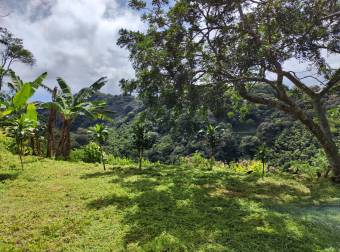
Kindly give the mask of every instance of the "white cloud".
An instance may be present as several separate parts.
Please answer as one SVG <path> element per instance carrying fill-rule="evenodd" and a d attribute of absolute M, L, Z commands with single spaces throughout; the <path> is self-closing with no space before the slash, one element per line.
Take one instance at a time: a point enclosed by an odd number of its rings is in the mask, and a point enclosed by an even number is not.
<path fill-rule="evenodd" d="M 36 66 L 31 67 L 20 65 L 13 66 L 14 70 L 25 80 L 30 80 L 46 70 L 49 74 L 47 85 L 52 86 L 56 85 L 55 77 L 62 76 L 72 87 L 76 91 L 103 76 L 107 76 L 110 80 L 108 84 L 102 91 L 116 94 L 120 92 L 117 82 L 122 78 L 128 78 L 133 76 L 134 72 L 128 60 L 128 52 L 124 49 L 119 48 L 116 44 L 119 28 L 125 28 L 135 30 L 143 29 L 143 25 L 139 18 L 138 14 L 129 9 L 116 0 L 35 0 L 24 1 L 6 2 L 7 9 L 11 10 L 11 15 L 3 19 L 3 25 L 18 37 L 23 38 L 25 47 L 31 51 L 37 60 Z M 44 99 L 47 95 L 39 91 L 40 98 Z"/>

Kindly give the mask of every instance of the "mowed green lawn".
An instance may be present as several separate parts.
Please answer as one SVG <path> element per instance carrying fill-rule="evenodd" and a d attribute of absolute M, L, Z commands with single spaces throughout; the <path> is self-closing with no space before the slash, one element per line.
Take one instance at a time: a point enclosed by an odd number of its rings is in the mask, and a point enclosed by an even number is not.
<path fill-rule="evenodd" d="M 0 251 L 243 251 L 340 251 L 340 187 L 332 185 L 325 181 L 311 183 L 304 179 L 291 177 L 287 175 L 272 175 L 264 179 L 253 175 L 243 175 L 221 170 L 205 171 L 178 166 L 162 166 L 146 167 L 141 171 L 133 167 L 121 167 L 117 165 L 104 172 L 100 165 L 43 160 L 26 157 L 26 166 L 24 171 L 20 171 L 17 156 L 1 151 L 0 184 Z"/>

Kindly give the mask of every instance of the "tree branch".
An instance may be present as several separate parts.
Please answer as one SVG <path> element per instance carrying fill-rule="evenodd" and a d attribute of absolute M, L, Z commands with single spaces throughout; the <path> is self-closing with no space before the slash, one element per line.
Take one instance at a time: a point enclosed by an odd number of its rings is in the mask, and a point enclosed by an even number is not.
<path fill-rule="evenodd" d="M 286 112 L 290 112 L 291 110 L 291 108 L 287 105 L 279 101 L 271 99 L 266 97 L 260 96 L 254 96 L 252 95 L 248 92 L 243 84 L 238 84 L 234 86 L 236 89 L 243 98 L 249 101 L 260 104 L 271 106 Z"/>
<path fill-rule="evenodd" d="M 315 98 L 317 94 L 307 86 L 303 83 L 296 77 L 290 72 L 283 71 L 283 75 L 287 78 L 297 87 L 304 92 L 309 96 L 312 98 Z"/>
<path fill-rule="evenodd" d="M 340 11 L 336 11 L 338 12 L 333 13 L 322 18 L 319 20 L 325 20 L 335 17 L 340 17 Z"/>
<path fill-rule="evenodd" d="M 330 79 L 326 85 L 326 87 L 318 93 L 319 98 L 320 97 L 322 97 L 329 92 L 332 88 L 336 86 L 336 84 L 339 84 L 340 82 L 340 69 L 338 69 L 334 74 L 331 79 Z"/>

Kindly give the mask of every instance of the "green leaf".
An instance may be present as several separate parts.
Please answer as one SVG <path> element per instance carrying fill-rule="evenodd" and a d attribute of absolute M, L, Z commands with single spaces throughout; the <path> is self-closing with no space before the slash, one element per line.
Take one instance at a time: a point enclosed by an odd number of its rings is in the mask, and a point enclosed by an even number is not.
<path fill-rule="evenodd" d="M 58 83 L 62 92 L 62 95 L 68 103 L 73 103 L 73 97 L 71 89 L 67 84 L 62 78 L 58 77 L 57 80 Z"/>
<path fill-rule="evenodd" d="M 34 127 L 36 127 L 38 122 L 38 114 L 36 110 L 36 106 L 35 105 L 31 103 L 32 104 L 28 104 L 25 116 L 26 118 L 27 119 L 31 121 Z"/>
<path fill-rule="evenodd" d="M 34 91 L 33 87 L 29 84 L 27 83 L 22 86 L 22 87 L 15 95 L 13 98 L 13 105 L 16 110 L 21 109 L 27 102 L 29 98 L 33 95 Z"/>
<path fill-rule="evenodd" d="M 21 80 L 19 76 L 17 76 L 13 70 L 9 70 L 9 74 L 11 78 L 11 83 L 8 83 L 8 86 L 13 90 L 17 91 L 21 89 L 24 84 L 22 80 Z"/>
<path fill-rule="evenodd" d="M 95 94 L 98 91 L 105 85 L 107 81 L 106 77 L 102 77 L 92 84 L 90 87 L 81 89 L 76 96 L 74 101 L 75 105 L 76 105 L 85 101 Z"/>
<path fill-rule="evenodd" d="M 37 89 L 42 83 L 47 76 L 47 72 L 44 72 L 44 73 L 37 77 L 34 81 L 30 83 L 34 89 Z"/>

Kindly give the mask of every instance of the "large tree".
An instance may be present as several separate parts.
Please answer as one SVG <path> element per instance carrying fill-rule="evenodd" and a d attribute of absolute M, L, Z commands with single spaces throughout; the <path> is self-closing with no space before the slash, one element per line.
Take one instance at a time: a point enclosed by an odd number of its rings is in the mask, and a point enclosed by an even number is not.
<path fill-rule="evenodd" d="M 22 39 L 16 37 L 10 32 L 5 28 L 0 27 L 0 90 L 2 89 L 4 76 L 7 75 L 13 63 L 18 62 L 25 63 L 23 64 L 33 65 L 35 61 L 33 54 L 29 50 L 25 49 L 23 43 Z"/>
<path fill-rule="evenodd" d="M 121 30 L 118 44 L 128 49 L 136 72 L 136 79 L 121 82 L 122 88 L 127 92 L 137 91 L 143 99 L 154 104 L 172 101 L 180 104 L 198 102 L 208 95 L 214 94 L 214 98 L 217 102 L 224 99 L 226 93 L 232 90 L 246 100 L 254 103 L 267 105 L 285 112 L 301 122 L 318 140 L 325 152 L 336 179 L 340 182 L 340 155 L 329 126 L 325 104 L 331 95 L 339 99 L 339 91 L 340 69 L 331 67 L 327 62 L 328 56 L 338 57 L 340 50 L 339 38 L 340 24 L 340 4 L 335 0 L 232 0 L 228 1 L 216 0 L 179 0 L 175 2 L 162 0 L 153 1 L 148 4 L 143 1 L 135 0 L 129 3 L 134 8 L 142 12 L 148 27 L 145 33 Z M 295 70 L 294 66 L 308 66 L 308 72 L 301 73 Z M 267 86 L 270 92 L 262 92 L 263 86 Z M 292 87 L 295 91 L 291 92 Z"/>

